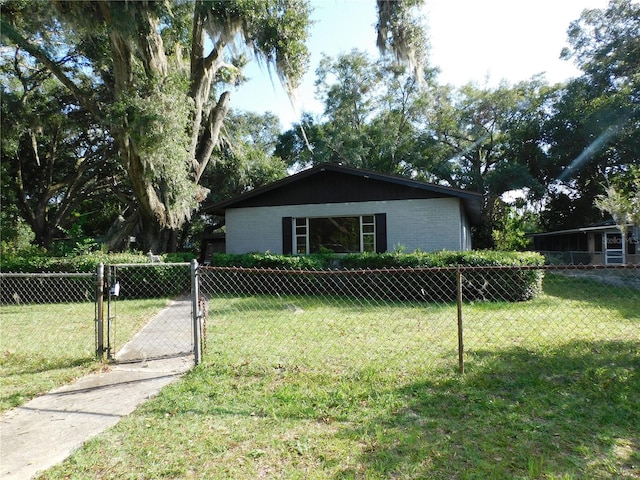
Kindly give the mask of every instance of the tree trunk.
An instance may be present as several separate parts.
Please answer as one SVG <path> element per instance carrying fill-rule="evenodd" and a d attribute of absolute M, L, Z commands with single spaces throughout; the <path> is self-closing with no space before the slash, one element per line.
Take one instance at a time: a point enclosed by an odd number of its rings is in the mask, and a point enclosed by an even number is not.
<path fill-rule="evenodd" d="M 51 248 L 53 242 L 55 230 L 45 223 L 41 222 L 39 222 L 30 225 L 32 230 L 34 233 L 34 243 L 39 246 L 47 250 Z"/>
<path fill-rule="evenodd" d="M 128 176 L 136 198 L 139 222 L 137 238 L 137 247 L 155 253 L 164 252 L 176 247 L 171 247 L 171 229 L 167 228 L 171 222 L 168 219 L 168 207 L 159 194 L 147 170 L 149 162 L 145 162 L 138 152 L 135 144 L 128 131 L 128 118 L 123 118 L 123 123 L 115 128 L 115 134 Z M 161 38 L 157 31 L 157 18 L 143 5 L 136 9 L 139 35 L 134 39 L 122 34 L 118 25 L 110 25 L 110 41 L 113 54 L 113 66 L 117 99 L 126 99 L 134 82 L 132 44 L 137 44 L 137 50 L 141 56 L 145 73 L 149 81 L 159 81 L 167 75 L 168 64 Z M 109 6 L 102 4 L 106 20 L 110 20 Z"/>

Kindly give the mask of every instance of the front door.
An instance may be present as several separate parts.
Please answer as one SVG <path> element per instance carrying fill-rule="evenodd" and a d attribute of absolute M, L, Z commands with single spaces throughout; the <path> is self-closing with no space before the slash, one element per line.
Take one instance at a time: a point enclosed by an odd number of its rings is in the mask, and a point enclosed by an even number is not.
<path fill-rule="evenodd" d="M 619 265 L 625 263 L 625 243 L 623 240 L 623 235 L 620 233 L 605 233 L 606 261 L 606 265 Z"/>

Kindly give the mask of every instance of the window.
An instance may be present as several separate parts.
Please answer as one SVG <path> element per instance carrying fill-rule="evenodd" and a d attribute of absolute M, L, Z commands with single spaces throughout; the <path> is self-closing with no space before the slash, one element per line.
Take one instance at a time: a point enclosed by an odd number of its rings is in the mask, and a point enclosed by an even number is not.
<path fill-rule="evenodd" d="M 594 233 L 594 251 L 598 253 L 601 253 L 603 249 L 603 235 L 600 233 Z"/>
<path fill-rule="evenodd" d="M 627 241 L 627 252 L 625 253 L 633 255 L 637 253 L 637 249 L 638 239 L 634 238 L 633 234 L 634 232 L 633 231 L 628 234 Z"/>
<path fill-rule="evenodd" d="M 376 245 L 375 218 L 372 214 L 367 216 L 360 216 L 361 232 L 361 239 L 360 252 L 376 252 Z"/>
<path fill-rule="evenodd" d="M 387 237 L 386 216 L 385 212 L 372 215 L 321 217 L 282 217 L 282 253 L 287 254 L 304 254 L 324 252 L 346 253 L 355 252 L 372 252 L 381 253 L 387 250 Z"/>
<path fill-rule="evenodd" d="M 386 214 L 372 215 L 324 217 L 309 217 L 287 218 L 283 219 L 284 253 L 306 254 L 328 252 L 340 253 L 371 252 L 384 251 L 386 247 Z M 287 245 L 287 238 L 291 238 L 291 246 Z M 290 227 L 289 233 L 285 230 Z"/>
<path fill-rule="evenodd" d="M 309 249 L 309 238 L 308 233 L 309 227 L 309 223 L 307 218 L 295 218 L 295 244 L 296 248 L 295 250 L 297 254 L 306 254 Z"/>

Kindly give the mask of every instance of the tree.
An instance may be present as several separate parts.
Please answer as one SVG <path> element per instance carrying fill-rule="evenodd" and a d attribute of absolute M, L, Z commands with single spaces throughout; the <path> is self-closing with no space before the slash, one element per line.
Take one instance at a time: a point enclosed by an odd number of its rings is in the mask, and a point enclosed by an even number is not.
<path fill-rule="evenodd" d="M 605 193 L 596 197 L 595 204 L 602 212 L 611 215 L 616 224 L 622 233 L 626 235 L 629 224 L 640 227 L 640 169 L 636 168 L 631 171 L 629 175 L 625 175 L 623 181 L 618 177 L 618 185 L 611 184 L 606 188 Z"/>
<path fill-rule="evenodd" d="M 301 123 L 282 135 L 277 151 L 289 164 L 302 166 L 312 163 L 337 162 L 384 173 L 407 174 L 424 161 L 415 148 L 416 140 L 420 133 L 419 126 L 423 121 L 425 103 L 429 97 L 433 71 L 426 68 L 421 74 L 421 83 L 404 65 L 400 65 L 387 58 L 372 61 L 367 54 L 357 50 L 334 58 L 324 56 L 316 72 L 316 95 L 324 102 L 324 113 L 317 119 L 305 114 Z"/>
<path fill-rule="evenodd" d="M 575 62 L 584 72 L 582 76 L 569 82 L 558 94 L 552 113 L 545 127 L 545 135 L 549 157 L 553 162 L 554 177 L 549 178 L 551 201 L 543 217 L 543 224 L 548 229 L 572 228 L 602 220 L 602 211 L 596 207 L 593 200 L 605 193 L 605 186 L 615 177 L 629 171 L 640 163 L 640 78 L 637 73 L 640 69 L 640 4 L 629 0 L 611 0 L 606 9 L 585 10 L 579 19 L 571 23 L 568 32 L 570 46 L 563 51 L 562 56 Z M 562 203 L 566 214 L 561 217 L 553 207 Z"/>
<path fill-rule="evenodd" d="M 503 251 L 526 251 L 530 246 L 533 240 L 527 235 L 538 230 L 537 214 L 525 208 L 518 208 L 507 204 L 500 200 L 496 200 L 497 205 L 494 207 L 495 217 L 492 234 L 496 249 Z"/>
<path fill-rule="evenodd" d="M 114 160 L 113 140 L 91 117 L 60 84 L 42 71 L 29 72 L 21 52 L 16 50 L 12 65 L 3 65 L 2 108 L 2 129 L 1 152 L 3 168 L 3 205 L 13 204 L 34 233 L 34 243 L 49 249 L 54 239 L 65 235 L 65 231 L 78 221 L 78 211 L 83 203 L 98 199 L 102 202 L 110 189 L 113 177 L 117 175 Z"/>
<path fill-rule="evenodd" d="M 316 96 L 324 100 L 324 117 L 329 120 L 324 126 L 325 137 L 329 140 L 320 146 L 326 147 L 324 152 L 314 148 L 317 158 L 316 163 L 329 160 L 346 163 L 356 167 L 366 168 L 369 161 L 369 152 L 366 128 L 375 110 L 375 94 L 380 82 L 380 73 L 369 60 L 367 54 L 353 50 L 349 55 L 342 55 L 334 62 L 332 58 L 324 56 L 316 72 Z"/>
<path fill-rule="evenodd" d="M 204 181 L 211 189 L 207 202 L 218 202 L 241 194 L 280 179 L 286 176 L 286 164 L 273 153 L 280 133 L 279 120 L 275 115 L 268 113 L 260 115 L 249 112 L 230 112 L 225 125 L 226 132 L 220 150 L 214 153 L 216 161 L 204 172 Z"/>
<path fill-rule="evenodd" d="M 57 1 L 51 4 L 16 2 L 5 2 L 2 6 L 2 35 L 15 47 L 29 53 L 35 66 L 49 71 L 74 95 L 81 106 L 115 138 L 135 201 L 131 210 L 137 217 L 140 227 L 139 243 L 145 248 L 165 250 L 175 247 L 176 234 L 208 192 L 199 183 L 218 143 L 223 120 L 229 109 L 230 91 L 216 92 L 216 87 L 235 82 L 245 61 L 244 52 L 251 52 L 271 65 L 288 89 L 294 89 L 306 66 L 308 53 L 305 44 L 309 22 L 308 6 L 302 0 L 182 2 L 121 2 L 104 0 L 84 3 Z M 102 98 L 95 96 L 96 90 L 105 93 Z"/>
<path fill-rule="evenodd" d="M 203 182 L 211 189 L 206 203 L 216 203 L 283 178 L 287 175 L 287 166 L 281 159 L 274 155 L 275 146 L 280 132 L 279 120 L 275 115 L 268 113 L 261 115 L 249 112 L 237 112 L 231 111 L 225 123 L 225 133 L 220 149 L 214 153 L 215 161 L 210 164 L 203 174 Z M 199 237 L 205 232 L 212 232 L 224 226 L 224 218 L 199 213 L 182 232 L 181 245 L 188 245 L 190 239 Z"/>
<path fill-rule="evenodd" d="M 324 155 L 320 152 L 326 151 L 323 144 L 324 140 L 323 124 L 317 122 L 313 115 L 307 112 L 304 112 L 299 122 L 293 125 L 292 128 L 280 134 L 275 150 L 275 155 L 282 159 L 289 168 L 300 169 L 320 161 L 320 158 L 324 159 Z"/>
<path fill-rule="evenodd" d="M 468 189 L 483 194 L 483 223 L 474 230 L 474 244 L 479 248 L 493 247 L 494 209 L 497 199 L 505 192 L 535 185 L 521 152 L 510 139 L 510 131 L 520 129 L 521 133 L 524 119 L 530 117 L 539 107 L 538 99 L 544 90 L 544 84 L 538 78 L 512 86 L 504 82 L 495 88 L 481 88 L 472 83 L 455 90 L 452 86 L 441 86 L 434 101 L 427 128 L 430 136 L 429 153 L 442 181 L 452 187 Z M 524 134 L 519 139 L 524 141 Z"/>
<path fill-rule="evenodd" d="M 640 4 L 633 0 L 611 0 L 606 9 L 585 9 L 580 18 L 571 23 L 567 32 L 570 45 L 563 50 L 562 57 L 573 60 L 589 79 L 591 84 L 598 86 L 601 91 L 616 92 L 626 91 L 639 85 L 638 68 L 640 64 Z"/>
<path fill-rule="evenodd" d="M 208 193 L 201 185 L 201 179 L 219 143 L 223 121 L 229 110 L 230 86 L 242 81 L 242 70 L 249 52 L 272 68 L 288 90 L 294 90 L 307 65 L 308 53 L 305 42 L 309 26 L 309 8 L 305 0 L 203 0 L 171 2 L 160 1 L 128 2 L 101 0 L 92 2 L 56 1 L 44 3 L 15 0 L 2 3 L 1 33 L 7 43 L 28 53 L 37 67 L 48 71 L 75 96 L 80 105 L 111 134 L 116 141 L 134 198 L 129 211 L 136 216 L 139 224 L 139 245 L 156 251 L 175 248 L 177 233 Z M 412 9 L 420 2 L 379 0 L 379 46 L 389 46 L 397 57 L 412 63 L 416 49 L 414 40 L 420 32 L 418 25 L 408 23 Z"/>
<path fill-rule="evenodd" d="M 373 63 L 361 52 L 353 51 L 336 59 L 325 57 L 318 68 L 316 84 L 318 96 L 323 99 L 325 106 L 322 123 L 310 116 L 303 117 L 302 129 L 299 125 L 282 135 L 277 151 L 290 165 L 333 161 L 381 172 L 404 175 L 423 180 L 482 193 L 485 200 L 483 227 L 475 232 L 475 244 L 485 248 L 493 245 L 493 214 L 495 202 L 506 191 L 527 187 L 540 198 L 545 190 L 531 174 L 528 167 L 545 157 L 543 142 L 528 136 L 538 134 L 545 114 L 548 86 L 539 78 L 513 86 L 504 83 L 496 88 L 481 88 L 472 84 L 456 89 L 450 86 L 434 86 L 435 71 L 425 68 L 422 82 L 417 82 L 414 76 L 401 66 L 382 60 Z M 517 133 L 512 142 L 511 133 Z"/>
<path fill-rule="evenodd" d="M 413 75 L 420 83 L 429 45 L 426 33 L 426 28 L 419 10 L 424 0 L 376 0 L 378 11 L 377 38 L 376 45 L 382 54 L 390 52 L 396 63 L 408 66 L 413 71 Z"/>

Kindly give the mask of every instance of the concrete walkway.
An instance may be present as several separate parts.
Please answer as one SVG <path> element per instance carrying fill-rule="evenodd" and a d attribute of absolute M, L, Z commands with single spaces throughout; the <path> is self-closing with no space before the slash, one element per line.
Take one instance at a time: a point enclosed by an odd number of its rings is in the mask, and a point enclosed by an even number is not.
<path fill-rule="evenodd" d="M 139 405 L 157 394 L 161 388 L 176 380 L 193 366 L 193 355 L 184 355 L 171 358 L 108 366 L 107 371 L 86 376 L 73 384 L 65 386 L 37 398 L 0 416 L 0 479 L 29 479 L 41 472 L 63 461 L 86 442 L 134 411 Z M 183 340 L 188 334 L 180 328 L 191 331 L 190 308 L 186 322 L 181 320 L 187 310 L 183 301 L 175 301 L 151 320 L 145 329 L 147 333 L 135 337 L 125 351 L 133 352 L 146 347 L 138 342 L 153 341 L 148 335 L 150 331 L 167 336 L 155 326 L 165 322 L 168 315 L 180 315 L 179 329 L 173 333 Z"/>
<path fill-rule="evenodd" d="M 193 352 L 192 308 L 191 298 L 185 296 L 172 301 L 167 307 L 160 312 L 137 333 L 132 340 L 116 351 L 115 358 L 117 363 L 132 362 L 171 357 L 182 356 Z"/>

